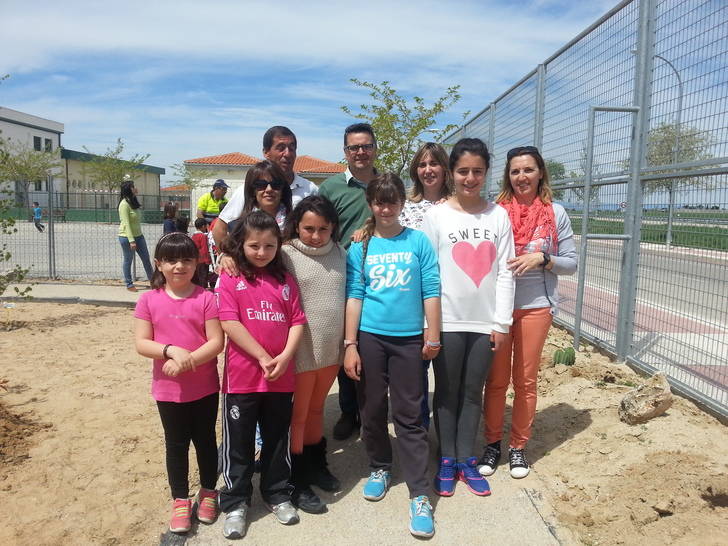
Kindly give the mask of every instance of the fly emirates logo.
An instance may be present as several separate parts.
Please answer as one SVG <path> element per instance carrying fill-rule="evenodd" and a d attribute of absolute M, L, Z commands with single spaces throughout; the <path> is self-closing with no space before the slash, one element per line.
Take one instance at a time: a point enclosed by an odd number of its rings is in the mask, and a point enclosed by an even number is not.
<path fill-rule="evenodd" d="M 413 252 L 394 252 L 376 255 L 368 255 L 366 259 L 368 265 L 371 266 L 368 272 L 370 280 L 370 288 L 373 290 L 380 290 L 386 288 L 400 287 L 401 290 L 409 290 L 409 288 L 404 288 L 411 282 L 411 267 L 403 268 L 401 264 L 408 265 L 412 263 Z"/>
<path fill-rule="evenodd" d="M 273 306 L 270 302 L 263 300 L 260 303 L 261 310 L 249 308 L 246 309 L 247 318 L 251 320 L 256 320 L 268 322 L 286 322 L 284 313 L 278 311 L 274 311 Z"/>

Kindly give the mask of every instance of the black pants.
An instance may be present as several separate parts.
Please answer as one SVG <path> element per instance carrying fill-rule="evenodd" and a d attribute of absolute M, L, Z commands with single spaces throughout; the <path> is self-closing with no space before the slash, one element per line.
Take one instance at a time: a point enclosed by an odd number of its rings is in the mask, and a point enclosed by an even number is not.
<path fill-rule="evenodd" d="M 459 462 L 464 462 L 468 458 L 475 455 L 475 442 L 482 411 L 482 400 L 484 383 L 490 369 L 493 353 L 490 347 L 490 335 L 470 332 L 441 332 L 442 349 L 434 361 L 435 391 L 433 403 L 435 424 L 440 446 L 440 456 L 454 458 Z"/>
<path fill-rule="evenodd" d="M 355 381 L 348 377 L 342 365 L 339 371 L 337 377 L 339 389 L 338 399 L 340 408 L 342 413 L 353 414 L 357 414 L 359 410 L 357 399 L 357 391 Z"/>
<path fill-rule="evenodd" d="M 359 350 L 362 363 L 361 378 L 357 385 L 361 422 L 361 437 L 366 449 L 372 471 L 380 469 L 390 470 L 392 463 L 392 448 L 387 426 L 388 408 L 388 392 L 392 407 L 392 418 L 396 433 L 398 454 L 402 467 L 402 473 L 412 498 L 421 495 L 428 495 L 427 468 L 429 450 L 426 431 L 423 425 L 421 408 L 423 393 L 422 336 L 399 337 L 378 335 L 359 331 Z"/>
<path fill-rule="evenodd" d="M 36 228 L 39 232 L 43 232 L 45 228 L 45 227 L 42 223 L 41 225 L 41 220 L 34 220 L 34 224 Z"/>
<path fill-rule="evenodd" d="M 290 500 L 292 489 L 289 484 L 290 474 L 290 465 L 289 436 L 292 408 L 293 393 L 263 392 L 265 393 L 223 394 L 223 423 L 222 472 L 226 487 L 220 492 L 220 505 L 223 512 L 230 512 L 242 503 L 250 505 L 252 494 L 252 478 L 254 471 L 255 434 L 256 422 L 260 424 L 262 441 L 260 490 L 264 501 L 273 506 Z"/>
<path fill-rule="evenodd" d="M 198 400 L 184 403 L 158 401 L 157 405 L 165 435 L 167 472 L 172 498 L 187 498 L 189 494 L 189 469 L 188 454 L 190 441 L 194 443 L 200 476 L 201 487 L 208 489 L 215 489 L 217 478 L 217 453 L 215 427 L 217 416 L 219 396 L 217 392 Z"/>

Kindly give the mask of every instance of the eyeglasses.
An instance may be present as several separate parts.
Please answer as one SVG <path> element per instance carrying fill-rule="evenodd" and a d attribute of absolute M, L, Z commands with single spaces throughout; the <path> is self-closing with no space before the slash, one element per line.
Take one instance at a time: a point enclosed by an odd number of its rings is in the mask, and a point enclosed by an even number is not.
<path fill-rule="evenodd" d="M 345 150 L 355 153 L 361 150 L 364 151 L 369 152 L 373 150 L 375 146 L 373 143 L 368 144 L 352 145 L 343 146 Z"/>
<path fill-rule="evenodd" d="M 538 148 L 533 146 L 525 146 L 521 147 L 517 147 L 510 149 L 507 153 L 507 160 L 509 160 L 516 156 L 527 154 L 535 154 L 540 155 Z"/>
<path fill-rule="evenodd" d="M 264 190 L 270 185 L 271 188 L 276 191 L 280 191 L 284 185 L 283 181 L 276 180 L 270 181 L 258 179 L 253 182 L 253 187 L 258 191 Z"/>

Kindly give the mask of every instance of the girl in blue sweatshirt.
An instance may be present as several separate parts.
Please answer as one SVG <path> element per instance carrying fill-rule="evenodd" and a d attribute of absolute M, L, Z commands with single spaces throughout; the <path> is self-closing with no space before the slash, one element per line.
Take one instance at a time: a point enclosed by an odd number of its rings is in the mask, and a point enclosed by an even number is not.
<path fill-rule="evenodd" d="M 428 496 L 427 468 L 428 456 L 427 432 L 423 425 L 420 408 L 423 396 L 422 360 L 435 358 L 440 348 L 440 284 L 437 260 L 430 242 L 422 232 L 400 226 L 399 216 L 405 201 L 405 187 L 397 175 L 386 173 L 367 183 L 366 198 L 373 215 L 365 223 L 363 241 L 351 245 L 347 258 L 347 293 L 344 366 L 347 375 L 356 381 L 361 421 L 361 436 L 370 461 L 370 476 L 363 490 L 364 499 L 377 502 L 385 496 L 391 480 L 392 450 L 387 427 L 388 395 L 392 405 L 392 417 L 398 441 L 399 459 L 404 462 L 402 472 L 410 494 L 410 532 L 416 536 L 431 537 L 435 532 Z M 423 330 L 424 318 L 431 327 Z"/>

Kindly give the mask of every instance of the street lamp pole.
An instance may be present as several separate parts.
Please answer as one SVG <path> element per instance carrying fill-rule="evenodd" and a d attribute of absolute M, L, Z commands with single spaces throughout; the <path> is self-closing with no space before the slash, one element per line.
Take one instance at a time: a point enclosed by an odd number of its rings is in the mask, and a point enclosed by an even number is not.
<path fill-rule="evenodd" d="M 680 151 L 681 123 L 683 104 L 683 83 L 679 72 L 672 62 L 660 55 L 655 54 L 654 57 L 661 60 L 669 66 L 673 71 L 678 81 L 678 105 L 675 117 L 675 142 L 672 152 L 672 160 L 673 164 L 679 163 Z M 675 179 L 670 179 L 669 190 L 668 221 L 666 237 L 666 247 L 670 248 L 672 244 L 672 236 L 674 205 L 674 183 Z"/>

